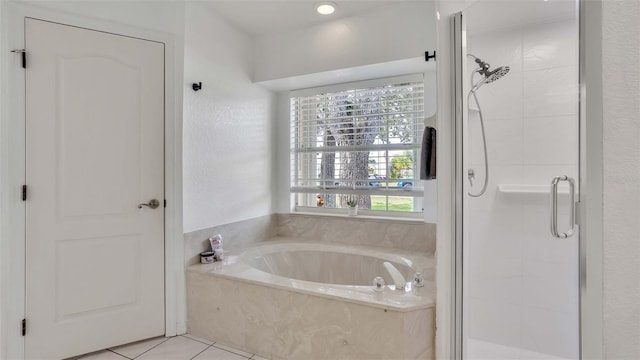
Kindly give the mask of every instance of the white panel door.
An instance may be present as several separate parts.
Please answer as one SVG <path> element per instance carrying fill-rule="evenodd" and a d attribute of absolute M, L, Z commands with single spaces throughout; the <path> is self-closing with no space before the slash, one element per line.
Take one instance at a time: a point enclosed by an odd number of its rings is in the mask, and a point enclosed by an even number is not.
<path fill-rule="evenodd" d="M 164 44 L 32 19 L 25 19 L 25 38 L 28 61 L 26 73 L 27 198 L 26 310 L 27 326 L 26 357 L 30 359 L 52 359 L 69 357 L 117 345 L 164 334 Z M 152 198 L 160 201 L 159 208 L 138 207 L 138 203 L 148 203 Z"/>

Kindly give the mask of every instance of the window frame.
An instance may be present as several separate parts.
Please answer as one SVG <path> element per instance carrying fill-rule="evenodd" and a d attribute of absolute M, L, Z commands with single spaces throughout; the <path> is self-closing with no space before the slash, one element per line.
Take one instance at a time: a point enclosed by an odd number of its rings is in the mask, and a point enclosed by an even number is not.
<path fill-rule="evenodd" d="M 412 83 L 422 83 L 423 98 L 427 91 L 426 77 L 424 73 L 407 75 L 381 78 L 294 90 L 289 93 L 288 100 L 290 137 L 289 152 L 289 162 L 290 176 L 289 183 L 290 207 L 294 213 L 306 213 L 326 215 L 332 214 L 339 215 L 345 215 L 345 208 L 340 207 L 330 208 L 299 205 L 297 199 L 300 194 L 312 194 L 323 193 L 328 194 L 379 195 L 387 197 L 385 201 L 387 205 L 389 197 L 406 195 L 413 198 L 413 211 L 405 211 L 358 209 L 359 214 L 376 218 L 423 219 L 424 215 L 424 182 L 419 178 L 420 170 L 420 153 L 422 137 L 421 135 L 424 128 L 426 102 L 424 98 L 419 101 L 423 108 L 413 124 L 419 131 L 415 136 L 415 141 L 407 145 L 391 144 L 387 147 L 382 147 L 378 144 L 374 146 L 363 145 L 363 150 L 371 152 L 376 151 L 396 151 L 401 150 L 414 151 L 413 184 L 420 184 L 410 189 L 393 189 L 387 188 L 381 189 L 333 187 L 324 188 L 320 187 L 296 186 L 299 177 L 297 156 L 309 156 L 309 160 L 304 162 L 312 166 L 316 153 L 299 151 L 298 143 L 300 139 L 296 130 L 300 115 L 292 108 L 294 98 L 308 97 L 328 93 L 335 93 L 358 89 L 366 89 L 392 85 Z M 306 143 L 313 143 L 317 139 L 309 138 Z"/>

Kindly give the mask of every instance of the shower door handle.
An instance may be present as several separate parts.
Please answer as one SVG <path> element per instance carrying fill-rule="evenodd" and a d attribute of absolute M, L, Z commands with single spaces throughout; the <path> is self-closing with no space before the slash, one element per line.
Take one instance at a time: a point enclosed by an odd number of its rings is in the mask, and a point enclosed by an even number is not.
<path fill-rule="evenodd" d="M 563 239 L 570 237 L 574 234 L 574 230 L 576 221 L 575 190 L 575 180 L 565 175 L 563 176 L 558 176 L 553 179 L 551 183 L 551 233 L 554 237 Z M 558 231 L 558 184 L 562 181 L 567 181 L 569 184 L 570 208 L 570 227 L 567 231 L 562 233 Z"/>

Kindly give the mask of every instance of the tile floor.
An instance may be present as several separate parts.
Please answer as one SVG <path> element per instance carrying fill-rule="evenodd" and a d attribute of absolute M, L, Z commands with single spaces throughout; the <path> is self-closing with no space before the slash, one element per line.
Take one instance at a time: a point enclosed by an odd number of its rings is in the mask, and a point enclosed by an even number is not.
<path fill-rule="evenodd" d="M 187 335 L 178 336 L 169 338 L 163 337 L 154 338 L 89 354 L 76 358 L 84 360 L 124 360 L 128 359 L 145 360 L 217 360 L 267 360 L 259 356 L 239 350 L 211 341 L 186 334 Z"/>

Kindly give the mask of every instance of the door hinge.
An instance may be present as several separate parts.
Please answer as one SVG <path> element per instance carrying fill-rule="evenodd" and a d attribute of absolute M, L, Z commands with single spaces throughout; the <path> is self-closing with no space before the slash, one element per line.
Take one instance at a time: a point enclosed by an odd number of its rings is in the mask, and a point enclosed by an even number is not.
<path fill-rule="evenodd" d="M 22 336 L 26 336 L 26 319 L 22 319 L 21 326 L 21 332 Z"/>
<path fill-rule="evenodd" d="M 26 69 L 26 50 L 24 49 L 15 49 L 11 50 L 12 53 L 16 53 L 21 55 L 22 67 Z"/>
<path fill-rule="evenodd" d="M 27 199 L 27 185 L 23 185 L 22 188 L 22 201 L 26 201 Z"/>
<path fill-rule="evenodd" d="M 425 61 L 428 62 L 430 61 L 430 59 L 436 60 L 436 52 L 434 49 L 433 54 L 434 55 L 430 55 L 429 51 L 425 51 Z"/>
<path fill-rule="evenodd" d="M 167 204 L 167 202 L 165 198 L 164 200 L 164 208 L 166 208 Z"/>

